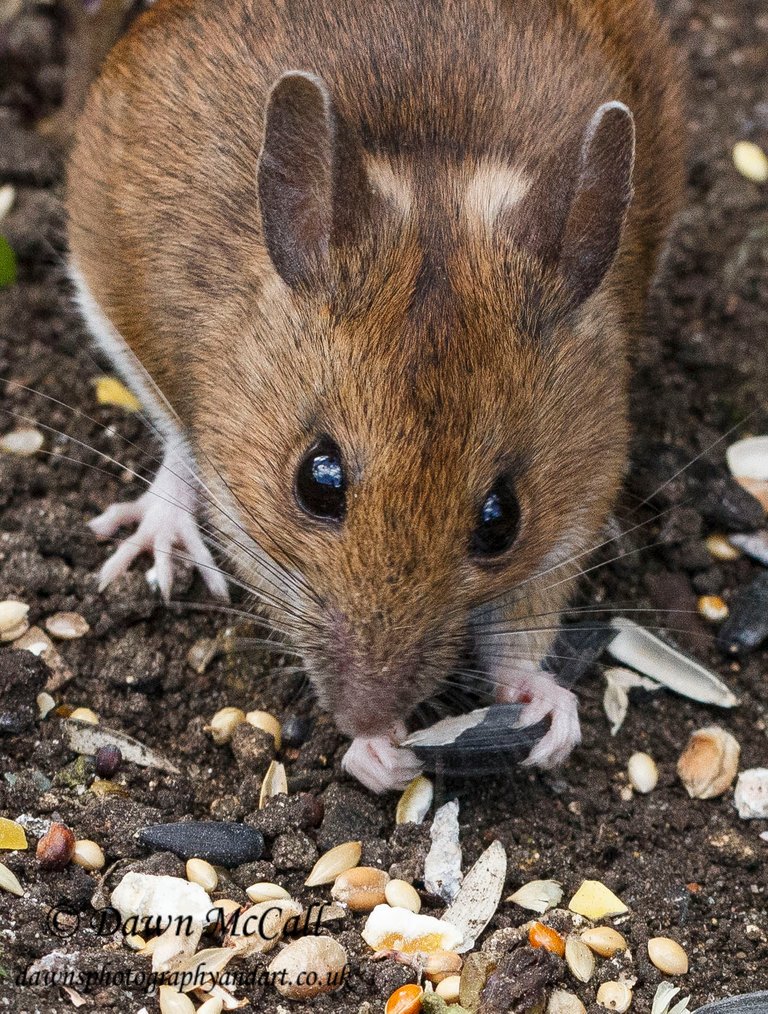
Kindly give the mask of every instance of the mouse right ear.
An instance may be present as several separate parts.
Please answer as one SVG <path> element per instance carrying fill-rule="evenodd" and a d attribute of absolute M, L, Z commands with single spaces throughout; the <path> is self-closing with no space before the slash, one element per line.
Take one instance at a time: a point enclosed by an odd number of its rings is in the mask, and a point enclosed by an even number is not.
<path fill-rule="evenodd" d="M 323 270 L 332 244 L 343 241 L 352 230 L 353 225 L 367 210 L 367 183 L 360 146 L 340 118 L 325 82 L 311 73 L 295 71 L 284 74 L 274 86 L 268 98 L 265 116 L 264 137 L 258 168 L 258 189 L 264 239 L 274 266 L 285 282 L 293 287 L 306 283 Z"/>

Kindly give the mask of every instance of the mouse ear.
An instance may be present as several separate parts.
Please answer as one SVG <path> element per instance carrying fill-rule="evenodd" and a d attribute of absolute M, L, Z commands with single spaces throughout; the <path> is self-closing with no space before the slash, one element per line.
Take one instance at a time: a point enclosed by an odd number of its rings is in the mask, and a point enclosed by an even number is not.
<path fill-rule="evenodd" d="M 326 84 L 319 77 L 303 72 L 288 72 L 279 79 L 269 95 L 265 116 L 264 137 L 258 168 L 258 191 L 265 242 L 274 266 L 284 280 L 293 287 L 306 282 L 324 266 L 332 243 L 342 241 L 364 209 L 366 182 L 360 147 L 340 119 Z"/>
<path fill-rule="evenodd" d="M 572 305 L 577 306 L 596 290 L 611 265 L 618 249 L 625 218 L 631 200 L 635 142 L 634 119 L 626 105 L 615 101 L 602 104 L 593 115 L 582 136 L 573 167 L 573 152 L 560 152 L 534 183 L 524 200 L 524 206 L 514 229 L 520 239 L 542 260 L 556 266 L 572 297 Z M 557 182 L 572 181 L 567 185 L 558 187 Z"/>

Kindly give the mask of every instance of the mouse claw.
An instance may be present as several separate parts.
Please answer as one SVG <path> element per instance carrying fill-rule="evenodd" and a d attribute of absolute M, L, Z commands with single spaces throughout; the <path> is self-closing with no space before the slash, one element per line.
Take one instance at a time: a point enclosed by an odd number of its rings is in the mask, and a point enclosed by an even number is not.
<path fill-rule="evenodd" d="M 112 505 L 106 511 L 90 522 L 89 526 L 100 539 L 112 538 L 122 526 L 137 524 L 136 532 L 123 542 L 102 566 L 99 576 L 99 592 L 103 591 L 112 581 L 126 573 L 135 559 L 144 553 L 150 554 L 155 560 L 155 577 L 163 598 L 167 601 L 171 595 L 173 583 L 173 559 L 181 559 L 191 563 L 198 569 L 209 591 L 218 598 L 228 599 L 227 581 L 202 538 L 194 512 L 181 504 L 176 504 L 150 490 L 133 502 Z"/>
<path fill-rule="evenodd" d="M 550 723 L 549 729 L 531 750 L 527 758 L 522 762 L 523 766 L 533 766 L 549 769 L 562 765 L 581 740 L 577 698 L 571 691 L 561 686 L 546 672 L 540 670 L 532 674 L 527 673 L 520 679 L 513 678 L 504 680 L 504 685 L 497 696 L 501 703 L 522 703 L 523 707 L 517 727 L 526 728 L 548 719 Z"/>
<path fill-rule="evenodd" d="M 396 746 L 388 736 L 358 737 L 353 741 L 342 760 L 343 769 L 358 780 L 369 790 L 379 794 L 389 791 L 401 791 L 416 777 L 422 773 L 423 767 L 415 753 L 408 749 Z"/>

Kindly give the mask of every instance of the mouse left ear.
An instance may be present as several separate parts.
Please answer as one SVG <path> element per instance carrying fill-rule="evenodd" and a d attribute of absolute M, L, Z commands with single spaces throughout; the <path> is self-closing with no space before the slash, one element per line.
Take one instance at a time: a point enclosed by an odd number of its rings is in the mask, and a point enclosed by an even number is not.
<path fill-rule="evenodd" d="M 309 282 L 325 266 L 332 243 L 341 242 L 352 232 L 355 223 L 366 213 L 368 189 L 360 145 L 339 116 L 328 87 L 321 78 L 306 72 L 286 72 L 277 82 L 269 95 L 265 114 L 264 135 L 258 170 L 258 189 L 264 239 L 274 266 L 285 282 L 293 287 Z"/>

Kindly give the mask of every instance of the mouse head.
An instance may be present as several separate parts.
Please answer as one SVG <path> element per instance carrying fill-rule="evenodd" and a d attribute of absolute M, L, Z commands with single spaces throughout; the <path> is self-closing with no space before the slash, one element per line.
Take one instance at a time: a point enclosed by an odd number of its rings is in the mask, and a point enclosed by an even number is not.
<path fill-rule="evenodd" d="M 567 146 L 537 165 L 508 166 L 474 156 L 451 163 L 366 152 L 320 79 L 292 72 L 277 81 L 268 102 L 258 181 L 262 236 L 271 263 L 239 326 L 249 336 L 216 372 L 216 390 L 227 399 L 226 422 L 206 427 L 209 457 L 217 462 L 237 504 L 243 529 L 281 568 L 280 576 L 238 553 L 246 579 L 257 582 L 303 653 L 322 700 L 348 734 L 380 734 L 435 692 L 466 644 L 473 618 L 485 603 L 518 589 L 586 545 L 603 521 L 619 481 L 624 452 L 624 360 L 618 269 L 605 278 L 615 259 L 631 194 L 634 133 L 631 113 L 619 102 L 601 106 Z"/>

